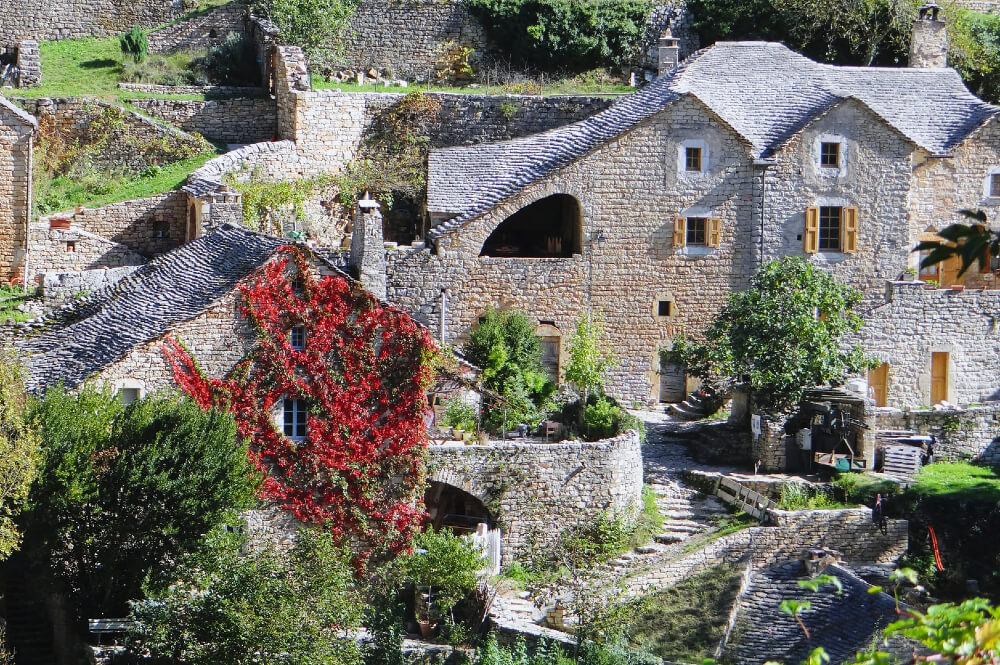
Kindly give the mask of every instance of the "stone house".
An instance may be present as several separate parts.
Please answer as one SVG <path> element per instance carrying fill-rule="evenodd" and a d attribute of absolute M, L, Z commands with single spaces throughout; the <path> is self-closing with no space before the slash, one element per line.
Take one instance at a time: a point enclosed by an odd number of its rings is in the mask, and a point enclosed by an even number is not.
<path fill-rule="evenodd" d="M 697 336 L 734 290 L 742 289 L 758 265 L 783 256 L 800 255 L 866 292 L 863 308 L 875 326 L 887 281 L 899 279 L 920 260 L 911 250 L 918 240 L 959 219 L 959 208 L 980 207 L 992 212 L 1000 203 L 1000 144 L 995 140 L 997 108 L 972 96 L 954 70 L 936 65 L 934 44 L 919 50 L 910 68 L 839 67 L 814 62 L 779 44 L 756 42 L 718 43 L 677 64 L 675 40 L 666 38 L 661 49 L 661 76 L 647 87 L 586 120 L 526 138 L 491 144 L 435 150 L 429 155 L 427 243 L 388 253 L 388 300 L 441 327 L 444 340 L 460 343 L 488 305 L 517 307 L 536 319 L 555 368 L 564 364 L 564 343 L 578 318 L 593 310 L 604 314 L 609 343 L 621 362 L 607 381 L 620 399 L 678 401 L 687 388 L 681 368 L 660 366 L 658 352 L 683 331 Z M 928 400 L 901 374 L 893 389 L 902 401 Z M 921 26 L 941 19 L 927 15 L 917 22 L 915 40 L 939 38 L 942 33 Z M 933 273 L 946 286 L 958 280 L 950 263 Z M 966 279 L 967 287 L 989 285 L 991 276 L 977 273 Z M 981 377 L 995 386 L 998 381 L 986 371 Z M 914 355 L 898 362 L 924 362 Z"/>
<path fill-rule="evenodd" d="M 34 118 L 0 96 L 0 264 L 3 268 L 0 280 L 5 283 L 23 274 L 25 268 L 27 232 L 31 211 L 31 199 L 32 145 L 38 126 Z"/>

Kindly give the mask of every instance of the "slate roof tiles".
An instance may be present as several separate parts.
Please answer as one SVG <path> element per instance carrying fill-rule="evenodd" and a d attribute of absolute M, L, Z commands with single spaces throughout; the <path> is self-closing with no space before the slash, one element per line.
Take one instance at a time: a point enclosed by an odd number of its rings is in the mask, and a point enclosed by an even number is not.
<path fill-rule="evenodd" d="M 1000 110 L 971 94 L 953 69 L 842 67 L 817 63 L 775 42 L 720 42 L 689 57 L 673 73 L 660 77 L 639 91 L 623 98 L 608 109 L 582 121 L 532 136 L 499 143 L 434 150 L 429 156 L 428 209 L 452 217 L 430 231 L 429 237 L 435 238 L 494 207 L 523 188 L 574 161 L 687 94 L 697 98 L 750 143 L 753 158 L 767 158 L 791 136 L 818 115 L 845 99 L 857 99 L 914 143 L 933 155 L 947 155 L 956 145 Z"/>

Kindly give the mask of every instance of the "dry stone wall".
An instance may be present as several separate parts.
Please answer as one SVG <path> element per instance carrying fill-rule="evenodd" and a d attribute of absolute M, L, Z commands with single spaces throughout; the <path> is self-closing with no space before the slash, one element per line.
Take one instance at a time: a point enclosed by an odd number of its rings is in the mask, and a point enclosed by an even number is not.
<path fill-rule="evenodd" d="M 40 281 L 44 298 L 48 301 L 67 301 L 82 293 L 92 293 L 114 284 L 130 274 L 135 270 L 136 266 L 125 266 L 116 268 L 107 268 L 69 272 L 47 272 L 41 275 Z"/>
<path fill-rule="evenodd" d="M 948 353 L 947 400 L 955 404 L 980 403 L 1000 398 L 1000 322 L 1000 291 L 932 289 L 919 282 L 892 282 L 886 287 L 886 303 L 871 312 L 857 339 L 867 351 L 888 364 L 888 405 L 895 408 L 929 406 L 931 401 L 931 364 L 934 351 Z"/>
<path fill-rule="evenodd" d="M 72 226 L 122 245 L 143 256 L 150 257 L 169 251 L 183 243 L 185 239 L 187 208 L 187 197 L 184 193 L 175 191 L 147 198 L 114 203 L 94 209 L 86 208 L 72 215 Z"/>
<path fill-rule="evenodd" d="M 18 78 L 17 87 L 22 88 L 27 88 L 39 86 L 42 78 L 40 54 L 38 42 L 31 40 L 25 40 L 18 43 L 17 48 L 17 56 Z"/>
<path fill-rule="evenodd" d="M 0 103 L 0 281 L 6 282 L 20 273 L 24 263 L 25 234 L 30 213 L 30 182 L 32 166 L 32 145 L 34 126 L 12 110 Z"/>
<path fill-rule="evenodd" d="M 529 555 L 532 547 L 543 549 L 555 543 L 563 529 L 582 526 L 591 523 L 604 513 L 631 520 L 641 508 L 642 462 L 638 433 L 631 431 L 616 438 L 593 443 L 569 442 L 549 444 L 509 443 L 469 446 L 432 446 L 429 450 L 429 479 L 459 488 L 480 499 L 502 527 L 505 558 Z"/>
<path fill-rule="evenodd" d="M 70 272 L 127 266 L 136 266 L 145 263 L 145 258 L 123 245 L 78 228 L 62 229 L 51 229 L 48 223 L 32 225 L 29 231 L 29 251 L 32 274 L 42 271 Z"/>
<path fill-rule="evenodd" d="M 182 0 L 0 0 L 0 43 L 15 43 L 23 39 L 42 41 L 109 35 L 128 31 L 132 26 L 153 27 L 180 16 L 184 12 Z"/>
<path fill-rule="evenodd" d="M 197 132 L 207 138 L 229 143 L 246 144 L 271 140 L 275 136 L 277 125 L 275 100 L 265 97 L 241 97 L 237 98 L 202 101 L 191 101 L 167 99 L 138 99 L 128 100 L 129 104 L 139 109 L 144 113 L 189 132 Z"/>
<path fill-rule="evenodd" d="M 1000 464 L 1000 404 L 994 402 L 986 405 L 961 409 L 906 411 L 894 409 L 879 409 L 876 414 L 876 423 L 879 430 L 908 430 L 935 436 L 934 452 L 936 461 L 956 461 L 974 459 L 993 465 Z"/>
<path fill-rule="evenodd" d="M 148 34 L 150 52 L 159 53 L 166 53 L 182 50 L 206 49 L 224 41 L 230 33 L 246 34 L 247 6 L 242 0 L 235 0 L 205 14 L 172 24 Z"/>

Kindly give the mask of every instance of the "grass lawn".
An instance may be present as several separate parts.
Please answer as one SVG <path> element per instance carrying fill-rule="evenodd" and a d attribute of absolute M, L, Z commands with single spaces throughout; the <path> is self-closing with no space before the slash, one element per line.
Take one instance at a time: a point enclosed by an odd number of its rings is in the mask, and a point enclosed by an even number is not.
<path fill-rule="evenodd" d="M 30 300 L 30 298 L 21 287 L 0 286 L 0 323 L 11 322 L 22 322 L 34 317 L 34 315 L 17 310 L 17 306 L 24 302 Z"/>
<path fill-rule="evenodd" d="M 148 197 L 177 189 L 185 182 L 189 174 L 220 153 L 211 151 L 160 168 L 155 174 L 144 176 L 109 177 L 98 184 L 85 180 L 59 176 L 38 190 L 41 196 L 45 206 L 40 213 L 45 215 L 70 210 L 79 205 L 90 207 L 97 207 L 116 202 Z"/>
<path fill-rule="evenodd" d="M 948 498 L 963 501 L 972 501 L 984 503 L 1000 503 L 1000 467 L 977 466 L 964 462 L 936 463 L 923 467 L 917 476 L 915 485 L 910 488 L 911 492 L 922 498 Z"/>

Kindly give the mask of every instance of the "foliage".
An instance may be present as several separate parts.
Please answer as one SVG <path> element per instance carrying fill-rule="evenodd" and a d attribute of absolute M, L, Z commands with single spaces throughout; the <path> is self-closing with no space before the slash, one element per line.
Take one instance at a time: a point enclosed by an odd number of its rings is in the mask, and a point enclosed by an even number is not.
<path fill-rule="evenodd" d="M 977 95 L 992 102 L 1000 101 L 1000 16 L 953 6 L 948 26 L 949 52 L 949 64 L 959 72 L 971 91 Z"/>
<path fill-rule="evenodd" d="M 930 250 L 928 254 L 921 262 L 921 267 L 931 266 L 954 256 L 961 257 L 962 264 L 957 276 L 963 275 L 974 264 L 982 260 L 984 255 L 997 256 L 1000 249 L 1000 233 L 987 228 L 987 214 L 982 210 L 963 209 L 958 212 L 974 223 L 968 224 L 952 224 L 937 232 L 941 240 L 922 241 L 912 251 Z"/>
<path fill-rule="evenodd" d="M 245 446 L 239 444 L 233 419 L 217 411 L 204 411 L 189 400 L 176 397 L 145 397 L 126 408 L 108 391 L 85 386 L 74 396 L 61 387 L 52 387 L 30 412 L 39 425 L 44 452 L 42 465 L 30 493 L 30 507 L 24 516 L 25 541 L 31 556 L 61 583 L 85 616 L 120 616 L 127 600 L 139 597 L 143 581 L 163 582 L 177 556 L 196 548 L 201 538 L 229 509 L 249 507 L 259 479 L 247 460 Z"/>
<path fill-rule="evenodd" d="M 40 457 L 40 439 L 34 419 L 29 412 L 24 386 L 22 370 L 14 351 L 0 347 L 0 560 L 5 559 L 16 549 L 21 538 L 21 534 L 15 519 L 27 500 L 29 489 L 36 476 Z"/>
<path fill-rule="evenodd" d="M 477 429 L 477 415 L 473 407 L 458 396 L 454 396 L 447 401 L 445 406 L 442 424 L 446 427 L 454 427 L 469 432 L 475 432 Z"/>
<path fill-rule="evenodd" d="M 428 529 L 415 537 L 413 541 L 414 551 L 403 558 L 400 564 L 405 578 L 420 587 L 428 587 L 429 597 L 433 599 L 434 608 L 443 614 L 448 614 L 456 604 L 476 589 L 479 575 L 484 566 L 483 553 L 472 544 L 470 539 L 454 535 L 450 531 Z"/>
<path fill-rule="evenodd" d="M 601 341 L 604 335 L 603 322 L 601 315 L 597 314 L 592 316 L 580 317 L 577 321 L 575 333 L 570 337 L 568 345 L 570 359 L 564 377 L 587 397 L 591 391 L 603 393 L 603 383 L 606 373 L 616 362 L 613 353 L 602 347 Z"/>
<path fill-rule="evenodd" d="M 210 379 L 201 374 L 190 354 L 177 342 L 170 339 L 164 346 L 178 384 L 204 408 L 219 406 L 233 414 L 240 436 L 251 440 L 251 458 L 266 475 L 260 497 L 293 512 L 300 520 L 328 526 L 338 544 L 350 542 L 358 547 L 360 558 L 405 550 L 423 515 L 417 500 L 423 490 L 426 399 L 424 391 L 430 379 L 433 344 L 428 333 L 403 312 L 381 305 L 373 296 L 341 276 L 317 276 L 303 248 L 284 246 L 279 257 L 262 267 L 240 285 L 240 311 L 257 331 L 257 350 L 238 364 L 228 379 Z M 273 414 L 285 398 L 304 400 L 309 412 L 305 439 L 292 443 L 277 426 Z M 305 327 L 305 349 L 292 349 L 289 331 L 293 326 Z"/>
<path fill-rule="evenodd" d="M 739 569 L 731 565 L 721 565 L 687 578 L 668 589 L 642 598 L 634 603 L 634 612 L 627 631 L 631 645 L 635 648 L 672 662 L 700 663 L 703 658 L 711 657 L 724 631 L 728 615 L 739 589 L 742 575 Z"/>
<path fill-rule="evenodd" d="M 588 0 L 581 2 L 570 0 L 472 0 L 468 4 L 471 10 L 482 19 L 490 37 L 517 61 L 544 67 L 581 71 L 604 65 L 620 66 L 634 63 L 640 54 L 641 45 L 652 4 L 646 0 Z"/>
<path fill-rule="evenodd" d="M 560 563 L 572 569 L 580 569 L 609 560 L 629 547 L 635 524 L 605 512 L 592 521 L 582 526 L 567 528 L 560 533 L 558 545 L 550 555 L 554 558 L 554 563 Z"/>
<path fill-rule="evenodd" d="M 224 175 L 224 182 L 242 195 L 242 210 L 244 222 L 251 228 L 280 237 L 284 235 L 283 226 L 291 220 L 299 224 L 306 219 L 306 202 L 324 187 L 329 187 L 333 181 L 332 177 L 324 174 L 306 178 L 277 181 L 268 180 L 260 169 L 254 169 L 247 178 L 245 170 Z"/>
<path fill-rule="evenodd" d="M 637 546 L 647 543 L 656 535 L 660 533 L 664 520 L 656 501 L 657 497 L 650 485 L 644 485 L 642 492 L 642 511 L 638 518 L 631 537 L 630 545 Z"/>
<path fill-rule="evenodd" d="M 152 663 L 189 663 L 196 665 L 271 663 L 321 663 L 335 665 L 352 665 L 361 659 L 356 641 L 346 632 L 360 624 L 361 604 L 353 587 L 349 553 L 337 548 L 328 534 L 316 529 L 302 529 L 289 552 L 280 551 L 274 544 L 248 543 L 236 533 L 219 527 L 208 536 L 205 551 L 183 558 L 173 584 L 143 601 L 132 603 L 130 616 L 135 622 L 127 645 L 134 655 L 149 654 Z"/>
<path fill-rule="evenodd" d="M 840 473 L 834 481 L 835 488 L 841 492 L 845 503 L 851 505 L 873 505 L 878 494 L 882 495 L 884 500 L 899 494 L 901 490 L 899 484 L 890 480 L 874 478 L 866 474 L 854 473 Z"/>
<path fill-rule="evenodd" d="M 11 286 L 0 286 L 0 324 L 14 322 L 22 322 L 34 317 L 34 315 L 20 309 L 21 306 L 31 300 L 33 296 L 25 291 L 20 285 L 13 285 Z"/>
<path fill-rule="evenodd" d="M 499 646 L 494 633 L 490 633 L 483 644 L 476 651 L 473 661 L 473 665 L 570 665 L 575 661 L 566 656 L 560 646 L 543 638 L 539 639 L 535 649 L 530 653 L 521 637 L 510 647 Z"/>
<path fill-rule="evenodd" d="M 488 308 L 477 327 L 472 330 L 463 352 L 470 362 L 482 368 L 484 387 L 497 394 L 499 398 L 489 396 L 484 399 L 484 424 L 488 430 L 495 431 L 521 423 L 536 423 L 542 418 L 543 408 L 554 389 L 554 385 L 542 371 L 540 343 L 534 332 L 535 327 L 527 316 L 521 312 Z"/>
<path fill-rule="evenodd" d="M 130 30 L 119 37 L 119 45 L 123 56 L 131 59 L 137 63 L 142 62 L 147 56 L 149 44 L 147 36 L 144 30 L 137 26 L 133 26 Z"/>
<path fill-rule="evenodd" d="M 592 403 L 586 404 L 583 411 L 583 421 L 582 434 L 585 440 L 594 441 L 609 438 L 623 431 L 628 414 L 607 397 L 601 396 Z"/>
<path fill-rule="evenodd" d="M 848 373 L 861 371 L 875 364 L 857 347 L 846 353 L 841 350 L 840 337 L 859 331 L 863 320 L 851 310 L 863 298 L 860 291 L 836 281 L 834 277 L 798 257 L 788 257 L 765 264 L 752 278 L 748 291 L 731 294 L 722 310 L 705 332 L 705 343 L 680 337 L 666 356 L 687 366 L 689 373 L 711 380 L 732 381 L 749 389 L 758 405 L 768 409 L 779 409 L 798 401 L 803 389 L 841 379 Z"/>
<path fill-rule="evenodd" d="M 914 496 L 926 498 L 945 498 L 957 501 L 972 501 L 989 504 L 1000 503 L 1000 467 L 978 466 L 965 462 L 937 463 L 922 467 L 916 478 L 916 483 L 909 490 Z"/>
<path fill-rule="evenodd" d="M 196 58 L 192 64 L 192 69 L 204 75 L 205 79 L 212 84 L 225 85 L 251 85 L 259 82 L 260 74 L 256 61 L 253 42 L 244 34 L 231 31 L 221 43 L 211 46 L 204 56 Z"/>
<path fill-rule="evenodd" d="M 780 499 L 778 503 L 779 510 L 809 510 L 838 509 L 846 506 L 832 498 L 824 489 L 807 485 L 803 483 L 793 482 L 782 485 Z"/>
<path fill-rule="evenodd" d="M 337 55 L 342 47 L 341 42 L 350 20 L 359 5 L 358 0 L 254 0 L 251 4 L 253 12 L 274 22 L 281 31 L 282 41 L 287 44 L 293 44 L 301 47 L 311 62 L 315 64 Z"/>

